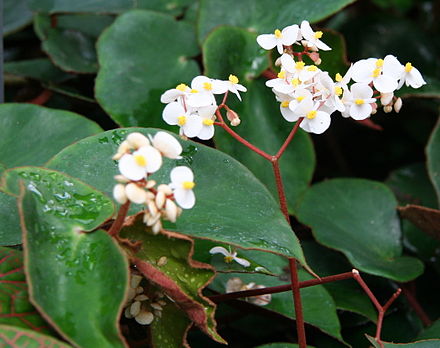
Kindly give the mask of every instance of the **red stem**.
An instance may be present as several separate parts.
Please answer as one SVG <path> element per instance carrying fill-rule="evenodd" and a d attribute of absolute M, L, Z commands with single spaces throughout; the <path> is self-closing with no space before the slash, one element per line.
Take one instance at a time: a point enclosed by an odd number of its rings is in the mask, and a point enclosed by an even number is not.
<path fill-rule="evenodd" d="M 274 157 L 278 159 L 280 158 L 286 149 L 287 147 L 293 139 L 296 134 L 299 127 L 304 118 L 302 117 L 298 119 L 298 120 L 291 131 L 283 144 L 280 148 L 276 155 Z"/>
<path fill-rule="evenodd" d="M 302 304 L 300 294 L 299 282 L 297 270 L 296 265 L 296 259 L 292 258 L 289 258 L 289 261 L 291 280 L 293 297 L 294 301 L 296 321 L 296 324 L 298 339 L 299 348 L 306 348 L 307 344 L 306 343 L 306 337 L 305 333 L 304 320 L 302 310 Z"/>
<path fill-rule="evenodd" d="M 422 322 L 425 327 L 430 326 L 432 325 L 432 321 L 423 309 L 416 297 L 407 284 L 402 284 L 402 290 L 403 294 L 407 299 L 409 304 L 415 312 Z"/>
<path fill-rule="evenodd" d="M 287 204 L 287 200 L 286 200 L 284 188 L 279 166 L 279 160 L 274 157 L 272 158 L 275 159 L 271 161 L 275 178 L 278 193 L 280 206 L 282 212 L 288 223 L 290 222 Z"/>
<path fill-rule="evenodd" d="M 270 69 L 267 69 L 262 72 L 262 76 L 263 76 L 268 79 L 273 79 L 278 77 L 277 74 L 277 73 Z"/>
<path fill-rule="evenodd" d="M 39 105 L 43 105 L 52 97 L 53 93 L 52 91 L 45 89 L 36 97 L 26 102 L 29 103 Z"/>
<path fill-rule="evenodd" d="M 126 216 L 130 206 L 130 201 L 125 202 L 120 208 L 116 219 L 108 231 L 108 234 L 113 237 L 117 236 L 123 225 Z"/>

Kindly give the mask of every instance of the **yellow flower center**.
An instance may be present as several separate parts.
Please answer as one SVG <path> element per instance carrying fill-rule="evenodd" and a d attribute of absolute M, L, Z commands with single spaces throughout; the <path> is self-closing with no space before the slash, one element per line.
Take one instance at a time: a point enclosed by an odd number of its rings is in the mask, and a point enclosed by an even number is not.
<path fill-rule="evenodd" d="M 341 75 L 342 74 L 337 73 L 335 76 L 335 80 L 338 82 L 341 82 L 343 78 Z"/>
<path fill-rule="evenodd" d="M 384 61 L 383 59 L 378 59 L 376 62 L 376 67 L 379 67 L 377 68 L 383 67 Z"/>
<path fill-rule="evenodd" d="M 343 93 L 343 89 L 339 86 L 335 86 L 335 89 L 334 90 L 336 95 L 339 96 Z"/>
<path fill-rule="evenodd" d="M 190 93 L 191 92 L 192 93 L 196 93 L 200 92 L 196 89 L 191 89 Z"/>
<path fill-rule="evenodd" d="M 405 68 L 405 72 L 407 72 L 407 73 L 411 71 L 412 69 L 413 68 L 411 63 L 409 61 L 407 64 L 406 62 Z"/>
<path fill-rule="evenodd" d="M 374 70 L 373 71 L 372 77 L 378 77 L 380 75 L 381 71 L 381 70 L 382 69 L 378 68 Z"/>
<path fill-rule="evenodd" d="M 182 83 L 176 86 L 177 91 L 178 90 L 183 92 L 189 87 L 185 84 Z"/>
<path fill-rule="evenodd" d="M 182 126 L 186 124 L 186 116 L 179 116 L 178 118 L 177 116 L 178 124 L 178 125 Z"/>
<path fill-rule="evenodd" d="M 145 167 L 147 164 L 147 162 L 144 156 L 140 155 L 134 155 L 133 158 L 134 156 L 135 163 L 139 166 Z"/>
<path fill-rule="evenodd" d="M 206 90 L 212 90 L 212 84 L 208 82 L 204 82 L 206 83 L 203 83 L 203 88 Z"/>
<path fill-rule="evenodd" d="M 289 105 L 289 101 L 284 101 L 281 103 L 281 107 L 287 108 Z"/>
<path fill-rule="evenodd" d="M 277 38 L 281 38 L 282 36 L 281 31 L 278 29 L 277 28 L 274 32 L 274 34 L 276 37 Z"/>
<path fill-rule="evenodd" d="M 323 36 L 323 32 L 321 31 L 317 31 L 316 33 L 315 31 L 314 38 L 319 39 Z"/>
<path fill-rule="evenodd" d="M 300 102 L 306 97 L 304 96 L 299 96 L 295 99 L 299 102 Z"/>
<path fill-rule="evenodd" d="M 225 255 L 224 260 L 226 263 L 230 263 L 232 262 L 234 258 L 231 256 L 226 256 Z"/>
<path fill-rule="evenodd" d="M 282 71 L 278 73 L 277 76 L 278 78 L 283 79 L 286 77 L 286 72 L 284 71 Z"/>
<path fill-rule="evenodd" d="M 212 126 L 214 123 L 215 122 L 211 119 L 204 118 L 206 119 L 203 119 L 202 123 L 207 126 Z"/>
<path fill-rule="evenodd" d="M 234 84 L 238 84 L 239 80 L 237 77 L 237 76 L 230 74 L 229 77 L 229 81 Z"/>
<path fill-rule="evenodd" d="M 189 190 L 194 188 L 195 184 L 194 182 L 189 181 L 185 181 L 182 183 L 182 187 L 185 189 L 188 189 Z"/>
<path fill-rule="evenodd" d="M 300 62 L 296 62 L 295 67 L 296 69 L 301 70 L 304 68 L 305 64 L 303 61 L 298 61 Z"/>
<path fill-rule="evenodd" d="M 296 87 L 300 84 L 300 80 L 297 78 L 291 80 L 291 84 Z"/>
<path fill-rule="evenodd" d="M 309 71 L 313 71 L 313 72 L 318 70 L 318 68 L 314 65 L 312 65 L 308 67 L 307 70 Z"/>
<path fill-rule="evenodd" d="M 309 119 L 314 119 L 316 117 L 317 111 L 315 110 L 313 110 L 309 112 L 306 115 L 306 117 Z"/>
<path fill-rule="evenodd" d="M 356 99 L 355 102 L 356 105 L 361 105 L 365 103 L 363 99 Z"/>

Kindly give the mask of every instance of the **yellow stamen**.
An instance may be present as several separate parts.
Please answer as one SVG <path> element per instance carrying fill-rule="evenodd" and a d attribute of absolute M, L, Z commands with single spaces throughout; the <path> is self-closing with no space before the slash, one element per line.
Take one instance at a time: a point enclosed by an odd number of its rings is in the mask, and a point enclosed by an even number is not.
<path fill-rule="evenodd" d="M 210 119 L 204 118 L 206 119 L 203 119 L 202 123 L 207 126 L 212 126 L 214 123 L 214 121 Z"/>
<path fill-rule="evenodd" d="M 286 72 L 284 71 L 282 71 L 278 73 L 277 76 L 278 78 L 283 79 L 286 77 Z"/>
<path fill-rule="evenodd" d="M 295 99 L 299 102 L 301 102 L 304 98 L 305 100 L 305 96 L 300 96 Z"/>
<path fill-rule="evenodd" d="M 381 71 L 381 70 L 382 69 L 378 68 L 374 70 L 372 76 L 373 77 L 378 77 L 380 75 Z"/>
<path fill-rule="evenodd" d="M 412 69 L 413 68 L 411 63 L 409 61 L 407 64 L 406 62 L 405 68 L 405 72 L 407 72 L 407 73 L 411 71 Z"/>
<path fill-rule="evenodd" d="M 289 105 L 289 101 L 284 101 L 281 103 L 281 107 L 287 108 Z"/>
<path fill-rule="evenodd" d="M 315 110 L 313 110 L 309 112 L 306 115 L 306 117 L 309 119 L 314 119 L 316 117 L 317 111 Z"/>
<path fill-rule="evenodd" d="M 186 116 L 179 116 L 178 118 L 177 116 L 178 124 L 178 125 L 182 126 L 186 124 Z"/>
<path fill-rule="evenodd" d="M 203 83 L 203 88 L 206 90 L 212 90 L 212 84 L 208 82 L 204 82 L 206 83 Z"/>
<path fill-rule="evenodd" d="M 376 62 L 376 67 L 377 67 L 379 68 L 383 66 L 384 62 L 384 60 L 382 59 L 378 59 Z"/>
<path fill-rule="evenodd" d="M 187 90 L 186 89 L 189 87 L 185 84 L 182 83 L 178 85 L 177 84 L 176 89 L 183 92 Z"/>
<path fill-rule="evenodd" d="M 300 84 L 300 80 L 297 78 L 291 80 L 291 84 L 296 87 Z"/>
<path fill-rule="evenodd" d="M 147 162 L 144 156 L 140 155 L 135 155 L 133 156 L 136 164 L 140 166 L 145 167 L 147 163 Z"/>
<path fill-rule="evenodd" d="M 199 91 L 195 89 L 191 89 L 191 91 L 189 92 L 194 93 L 198 93 Z"/>
<path fill-rule="evenodd" d="M 343 78 L 341 75 L 342 74 L 337 73 L 335 77 L 335 79 L 337 82 L 341 82 Z"/>
<path fill-rule="evenodd" d="M 274 34 L 276 37 L 277 38 L 281 38 L 282 36 L 281 31 L 278 29 L 277 28 L 274 32 Z"/>
<path fill-rule="evenodd" d="M 193 189 L 195 185 L 195 183 L 190 181 L 185 181 L 182 183 L 182 187 L 185 189 Z"/>
<path fill-rule="evenodd" d="M 308 67 L 307 70 L 309 71 L 313 71 L 313 72 L 318 70 L 318 68 L 314 65 L 312 65 Z"/>
<path fill-rule="evenodd" d="M 335 95 L 339 96 L 343 93 L 343 89 L 339 86 L 335 86 L 334 92 L 335 90 Z"/>
<path fill-rule="evenodd" d="M 314 36 L 316 39 L 320 39 L 323 35 L 323 32 L 322 31 L 319 31 L 315 32 Z"/>
<path fill-rule="evenodd" d="M 225 255 L 224 260 L 226 263 L 230 263 L 232 262 L 234 258 L 231 256 L 226 256 Z"/>
<path fill-rule="evenodd" d="M 237 76 L 230 74 L 229 77 L 229 81 L 233 83 L 234 84 L 238 84 L 239 82 L 239 78 L 238 80 Z"/>
<path fill-rule="evenodd" d="M 365 103 L 363 99 L 356 99 L 355 102 L 356 105 L 361 105 Z"/>
<path fill-rule="evenodd" d="M 296 62 L 295 67 L 296 69 L 301 70 L 304 68 L 305 64 L 303 61 L 298 61 L 300 62 Z"/>

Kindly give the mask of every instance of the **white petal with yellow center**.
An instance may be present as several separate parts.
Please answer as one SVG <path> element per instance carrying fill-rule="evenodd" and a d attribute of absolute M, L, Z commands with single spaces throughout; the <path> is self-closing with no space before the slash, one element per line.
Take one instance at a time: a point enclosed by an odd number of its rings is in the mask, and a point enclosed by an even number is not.
<path fill-rule="evenodd" d="M 165 107 L 162 113 L 162 117 L 167 124 L 174 125 L 178 125 L 179 123 L 179 117 L 188 115 L 184 108 L 182 104 L 179 102 L 172 102 L 165 106 Z"/>
<path fill-rule="evenodd" d="M 174 196 L 176 202 L 181 208 L 185 209 L 189 209 L 193 207 L 195 203 L 195 196 L 192 188 L 196 184 L 189 185 L 189 183 L 194 183 L 194 176 L 190 168 L 184 166 L 180 166 L 173 169 L 170 174 L 171 180 L 170 187 L 172 187 Z"/>

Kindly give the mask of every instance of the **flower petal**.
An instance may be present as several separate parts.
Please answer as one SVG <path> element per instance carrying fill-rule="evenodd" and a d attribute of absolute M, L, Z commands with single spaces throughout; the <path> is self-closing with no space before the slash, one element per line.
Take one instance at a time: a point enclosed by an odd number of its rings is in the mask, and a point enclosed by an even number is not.
<path fill-rule="evenodd" d="M 127 178 L 131 180 L 137 181 L 142 179 L 146 177 L 146 173 L 145 169 L 137 165 L 134 158 L 132 154 L 126 154 L 120 159 L 118 165 L 120 173 Z"/>
<path fill-rule="evenodd" d="M 178 119 L 176 119 L 180 116 L 185 115 L 185 111 L 182 105 L 178 102 L 172 102 L 165 106 L 162 115 L 163 118 L 166 123 L 172 125 L 177 125 L 178 123 Z"/>
<path fill-rule="evenodd" d="M 210 139 L 214 136 L 214 132 L 215 130 L 213 125 L 209 126 L 203 125 L 202 128 L 198 134 L 197 137 L 202 140 L 206 140 Z"/>
<path fill-rule="evenodd" d="M 398 86 L 398 84 L 397 80 L 391 77 L 385 75 L 381 75 L 374 79 L 373 82 L 374 87 L 380 92 L 383 93 L 390 93 L 396 90 Z"/>
<path fill-rule="evenodd" d="M 274 34 L 262 34 L 257 37 L 257 43 L 264 49 L 269 50 L 274 48 L 277 44 L 277 40 Z"/>
<path fill-rule="evenodd" d="M 244 267 L 248 267 L 250 266 L 250 262 L 247 260 L 242 258 L 236 257 L 234 257 L 234 261 L 236 261 L 236 262 Z"/>
<path fill-rule="evenodd" d="M 308 132 L 314 133 L 317 134 L 321 134 L 330 127 L 331 119 L 330 115 L 325 112 L 321 111 L 318 111 L 314 119 L 309 119 L 305 118 L 300 125 L 301 128 Z"/>
<path fill-rule="evenodd" d="M 201 117 L 197 115 L 193 114 L 192 114 L 187 117 L 186 122 L 182 127 L 184 134 L 188 137 L 192 138 L 197 136 L 201 130 L 203 125 L 202 122 L 203 121 Z"/>
<path fill-rule="evenodd" d="M 153 173 L 160 169 L 160 168 L 162 164 L 162 156 L 160 152 L 155 148 L 152 146 L 145 146 L 141 148 L 135 153 L 138 153 L 146 158 L 147 163 L 145 167 L 147 173 Z"/>
<path fill-rule="evenodd" d="M 352 104 L 349 112 L 351 117 L 356 120 L 362 120 L 368 118 L 371 114 L 372 110 L 372 106 L 369 104 L 364 103 L 360 105 Z"/>
<path fill-rule="evenodd" d="M 195 204 L 195 196 L 193 191 L 191 190 L 180 188 L 178 188 L 174 190 L 174 196 L 177 203 L 181 208 L 186 209 L 191 209 Z"/>
<path fill-rule="evenodd" d="M 225 256 L 229 256 L 231 255 L 228 250 L 223 247 L 219 246 L 215 247 L 214 247 L 208 252 L 211 254 L 217 254 L 219 253 L 224 255 Z"/>
<path fill-rule="evenodd" d="M 185 166 L 179 166 L 172 169 L 170 174 L 171 182 L 178 185 L 185 181 L 189 181 L 190 182 L 194 181 L 194 175 L 191 169 Z"/>

